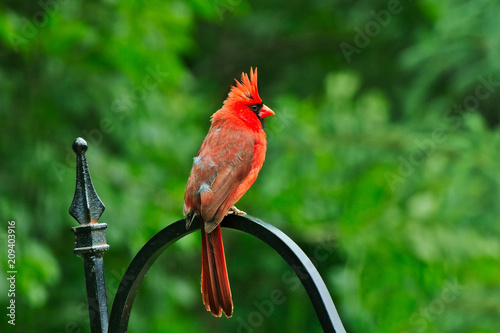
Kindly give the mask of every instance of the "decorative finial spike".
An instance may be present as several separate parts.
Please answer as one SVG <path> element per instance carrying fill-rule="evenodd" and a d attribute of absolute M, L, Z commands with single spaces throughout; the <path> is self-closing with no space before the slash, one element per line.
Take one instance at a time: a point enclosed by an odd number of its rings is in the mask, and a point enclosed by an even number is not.
<path fill-rule="evenodd" d="M 87 143 L 83 138 L 79 137 L 74 141 L 74 142 L 72 146 L 74 152 L 78 155 L 86 152 L 88 148 L 88 144 Z"/>
<path fill-rule="evenodd" d="M 77 138 L 73 144 L 73 150 L 75 151 L 77 160 L 76 171 L 76 185 L 74 198 L 69 210 L 70 215 L 72 216 L 81 224 L 97 223 L 105 208 L 105 207 L 96 192 L 93 186 L 88 167 L 85 155 L 88 146 L 85 140 L 81 138 Z"/>

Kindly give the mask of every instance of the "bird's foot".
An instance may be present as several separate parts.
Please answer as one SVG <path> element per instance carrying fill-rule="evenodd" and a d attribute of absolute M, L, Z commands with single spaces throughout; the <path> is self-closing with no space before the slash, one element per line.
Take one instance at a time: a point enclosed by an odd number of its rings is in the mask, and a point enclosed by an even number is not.
<path fill-rule="evenodd" d="M 238 209 L 234 206 L 232 206 L 228 211 L 226 214 L 227 215 L 231 214 L 240 215 L 247 215 L 247 213 L 243 211 Z"/>

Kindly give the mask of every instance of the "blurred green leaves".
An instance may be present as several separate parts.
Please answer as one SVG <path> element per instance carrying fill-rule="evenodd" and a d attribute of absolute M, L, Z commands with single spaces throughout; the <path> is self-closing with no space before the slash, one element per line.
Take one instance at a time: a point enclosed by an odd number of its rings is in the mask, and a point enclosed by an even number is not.
<path fill-rule="evenodd" d="M 110 302 L 126 267 L 142 245 L 162 227 L 181 218 L 184 188 L 194 156 L 209 127 L 209 116 L 220 107 L 234 79 L 252 66 L 259 68 L 260 96 L 277 114 L 265 120 L 269 151 L 259 178 L 237 207 L 282 228 L 310 254 L 327 283 L 348 332 L 499 332 L 500 264 L 499 189 L 500 141 L 498 104 L 500 93 L 498 2 L 487 0 L 477 2 L 433 1 L 401 2 L 402 7 L 348 64 L 338 45 L 355 39 L 356 27 L 363 28 L 388 6 L 389 1 L 332 1 L 273 3 L 262 1 L 113 1 L 96 2 L 47 0 L 42 2 L 8 1 L 0 5 L 0 142 L 0 208 L 2 220 L 16 220 L 17 235 L 19 331 L 89 332 L 82 266 L 72 251 L 74 244 L 70 227 L 76 224 L 67 213 L 74 192 L 75 172 L 71 142 L 80 135 L 90 143 L 87 157 L 96 190 L 107 207 L 101 221 L 108 223 L 107 235 L 111 250 L 104 256 Z M 290 277 L 286 264 L 259 241 L 236 232 L 224 231 L 229 273 L 235 302 L 235 317 L 230 320 L 212 318 L 203 308 L 200 292 L 200 241 L 195 233 L 166 251 L 145 279 L 132 312 L 130 332 L 252 331 L 257 332 L 322 331 L 306 295 Z M 258 308 L 270 300 L 277 289 L 287 301 L 277 304 L 268 315 Z M 5 239 L 6 228 L 0 228 L 0 239 Z M 330 251 L 318 252 L 318 245 Z"/>

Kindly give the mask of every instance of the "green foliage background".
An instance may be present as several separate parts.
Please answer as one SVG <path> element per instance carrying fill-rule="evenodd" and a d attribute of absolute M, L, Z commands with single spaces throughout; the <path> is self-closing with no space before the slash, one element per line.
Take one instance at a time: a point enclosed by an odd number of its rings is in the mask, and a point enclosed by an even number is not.
<path fill-rule="evenodd" d="M 89 332 L 82 261 L 72 253 L 74 220 L 67 214 L 75 187 L 75 159 L 70 146 L 78 135 L 89 141 L 87 156 L 95 187 L 107 208 L 100 222 L 108 223 L 107 237 L 112 249 L 104 256 L 109 300 L 113 297 L 125 268 L 144 243 L 162 228 L 182 217 L 183 192 L 193 158 L 209 126 L 209 116 L 220 107 L 233 81 L 252 66 L 259 68 L 260 96 L 277 113 L 267 121 L 268 155 L 260 177 L 237 207 L 282 228 L 311 256 L 325 280 L 348 332 L 500 332 L 500 210 L 499 199 L 500 99 L 500 5 L 497 0 L 459 1 L 265 1 L 223 0 L 157 1 L 7 0 L 0 3 L 0 205 L 2 250 L 0 278 L 1 332 Z M 132 311 L 129 332 L 321 332 L 321 328 L 306 294 L 282 259 L 261 242 L 236 231 L 223 230 L 235 306 L 233 319 L 214 319 L 202 306 L 200 291 L 200 242 L 196 234 L 185 238 L 162 255 L 144 281 Z M 16 220 L 16 327 L 7 324 L 6 234 L 8 220 Z"/>

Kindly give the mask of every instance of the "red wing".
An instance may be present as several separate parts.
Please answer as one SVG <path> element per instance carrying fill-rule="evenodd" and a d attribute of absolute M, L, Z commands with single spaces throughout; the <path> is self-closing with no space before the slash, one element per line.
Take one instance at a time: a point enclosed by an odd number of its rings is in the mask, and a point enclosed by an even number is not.
<path fill-rule="evenodd" d="M 251 131 L 239 130 L 231 126 L 226 122 L 223 126 L 213 125 L 203 143 L 198 154 L 195 159 L 187 187 L 185 201 L 192 200 L 196 203 L 191 208 L 199 211 L 206 224 L 207 233 L 214 229 L 223 218 L 230 207 L 234 205 L 237 199 L 234 195 L 242 181 L 246 179 L 252 167 L 255 140 L 254 135 Z"/>

